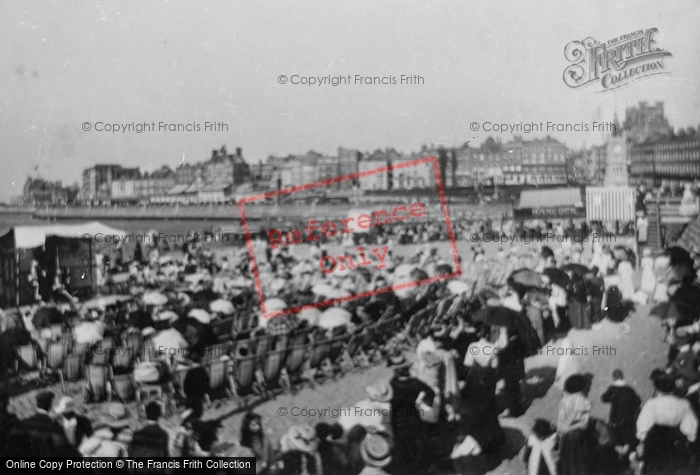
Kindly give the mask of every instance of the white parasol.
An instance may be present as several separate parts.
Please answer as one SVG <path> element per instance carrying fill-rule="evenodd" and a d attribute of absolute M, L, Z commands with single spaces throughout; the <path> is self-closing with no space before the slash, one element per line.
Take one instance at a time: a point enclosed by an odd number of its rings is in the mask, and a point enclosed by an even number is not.
<path fill-rule="evenodd" d="M 211 315 L 206 311 L 202 309 L 192 309 L 188 314 L 188 316 L 196 320 L 205 325 L 210 323 L 212 319 Z"/>
<path fill-rule="evenodd" d="M 322 313 L 319 309 L 315 308 L 311 308 L 300 312 L 297 316 L 300 320 L 308 321 L 309 325 L 317 325 Z"/>
<path fill-rule="evenodd" d="M 311 290 L 315 295 L 319 295 L 323 296 L 328 297 L 333 293 L 334 293 L 336 289 L 330 285 L 325 283 L 320 283 L 314 285 Z"/>
<path fill-rule="evenodd" d="M 346 432 L 358 424 L 366 428 L 373 427 L 382 430 L 389 430 L 390 428 L 385 426 L 385 419 L 382 414 L 385 413 L 390 413 L 390 409 L 388 405 L 369 400 L 362 400 L 352 407 L 343 409 L 337 422 L 343 427 Z"/>
<path fill-rule="evenodd" d="M 265 301 L 265 306 L 267 313 L 277 312 L 286 309 L 287 306 L 283 299 L 277 298 L 272 298 Z"/>
<path fill-rule="evenodd" d="M 159 292 L 145 292 L 142 298 L 143 302 L 147 305 L 156 305 L 154 306 L 165 305 L 168 301 L 167 296 Z"/>
<path fill-rule="evenodd" d="M 154 316 L 153 320 L 156 321 L 175 321 L 179 319 L 179 316 L 174 311 L 168 310 L 167 310 L 160 312 Z"/>
<path fill-rule="evenodd" d="M 188 344 L 184 336 L 179 332 L 173 328 L 169 328 L 154 335 L 151 339 L 153 347 L 163 351 L 167 354 L 177 354 L 179 350 L 183 350 L 188 348 Z"/>
<path fill-rule="evenodd" d="M 349 325 L 351 322 L 352 314 L 346 309 L 339 307 L 331 307 L 322 313 L 319 318 L 318 325 L 323 328 L 329 329 L 344 325 Z"/>
<path fill-rule="evenodd" d="M 74 328 L 75 341 L 79 344 L 93 344 L 102 340 L 104 333 L 104 326 L 99 322 L 82 322 Z"/>
<path fill-rule="evenodd" d="M 235 310 L 234 305 L 230 301 L 223 299 L 218 299 L 211 302 L 210 307 L 210 311 L 213 312 L 220 313 L 224 315 L 232 315 Z"/>
<path fill-rule="evenodd" d="M 451 294 L 457 295 L 462 294 L 469 292 L 470 288 L 465 282 L 457 280 L 452 280 L 446 285 Z"/>

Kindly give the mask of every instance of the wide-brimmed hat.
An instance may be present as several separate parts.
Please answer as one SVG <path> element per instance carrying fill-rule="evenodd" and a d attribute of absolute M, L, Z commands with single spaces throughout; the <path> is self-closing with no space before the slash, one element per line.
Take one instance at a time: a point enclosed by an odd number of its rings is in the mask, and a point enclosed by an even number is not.
<path fill-rule="evenodd" d="M 362 458 L 367 465 L 374 467 L 386 467 L 392 460 L 390 439 L 387 433 L 376 431 L 368 434 L 363 440 L 360 447 L 360 453 Z"/>
<path fill-rule="evenodd" d="M 54 410 L 58 414 L 64 414 L 73 412 L 77 412 L 77 405 L 75 401 L 72 397 L 68 396 L 63 396 L 58 402 Z"/>
<path fill-rule="evenodd" d="M 101 415 L 100 422 L 104 425 L 111 428 L 122 428 L 130 425 L 130 412 L 120 403 L 110 403 Z"/>
<path fill-rule="evenodd" d="M 318 440 L 315 429 L 309 425 L 305 424 L 301 425 L 294 425 L 290 427 L 288 431 L 283 437 L 283 446 L 289 451 L 299 451 L 309 453 L 317 450 L 319 441 Z"/>
<path fill-rule="evenodd" d="M 393 398 L 393 389 L 391 385 L 387 382 L 383 380 L 379 380 L 374 383 L 366 388 L 366 390 L 371 399 L 381 402 L 390 402 Z"/>

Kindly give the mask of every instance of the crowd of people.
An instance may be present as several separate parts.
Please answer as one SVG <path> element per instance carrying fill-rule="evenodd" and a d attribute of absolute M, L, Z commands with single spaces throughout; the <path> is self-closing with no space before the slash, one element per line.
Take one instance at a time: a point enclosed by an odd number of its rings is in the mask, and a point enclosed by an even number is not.
<path fill-rule="evenodd" d="M 57 323 L 80 344 L 96 346 L 107 336 L 126 342 L 131 334 L 140 334 L 146 342 L 167 341 L 170 346 L 185 351 L 149 358 L 133 373 L 158 380 L 184 366 L 198 369 L 189 372 L 180 427 L 172 434 L 158 425 L 164 409 L 157 401 L 145 405 L 146 424 L 137 429 L 124 404 L 112 403 L 96 421 L 83 417 L 75 400 L 42 391 L 36 396 L 37 414 L 19 420 L 7 411 L 8 397 L 2 401 L 3 448 L 30 456 L 47 455 L 105 456 L 226 455 L 254 454 L 257 458 L 257 473 L 304 474 L 348 474 L 417 473 L 450 471 L 457 462 L 469 467 L 486 467 L 497 457 L 506 437 L 499 418 L 521 416 L 528 407 L 522 392 L 525 381 L 525 358 L 572 328 L 586 329 L 606 319 L 621 322 L 634 304 L 661 303 L 670 346 L 668 367 L 652 373 L 657 395 L 642 405 L 618 370 L 602 401 L 611 402 L 610 443 L 623 467 L 639 459 L 649 466 L 670 461 L 667 456 L 697 458 L 700 375 L 700 290 L 697 283 L 698 254 L 675 249 L 658 258 L 647 251 L 641 255 L 642 285 L 637 286 L 633 277 L 637 257 L 630 248 L 593 243 L 591 259 L 585 257 L 583 243 L 570 240 L 557 249 L 509 247 L 490 258 L 479 245 L 472 248 L 472 260 L 461 264 L 470 270 L 461 278 L 386 292 L 333 305 L 334 323 L 329 325 L 322 310 L 262 319 L 245 247 L 222 258 L 192 241 L 185 246 L 182 258 L 153 249 L 139 249 L 131 259 L 103 260 L 105 286 L 117 272 L 126 273 L 130 300 L 89 310 L 70 300 L 66 311 L 44 312 L 44 302 L 24 313 L 2 315 L 0 366 L 5 372 L 21 364 L 14 349 L 32 343 L 41 359 L 47 332 Z M 311 329 L 311 338 L 327 338 L 356 331 L 395 315 L 402 315 L 403 329 L 381 347 L 382 360 L 394 370 L 392 378 L 369 385 L 367 395 L 334 424 L 292 425 L 279 440 L 270 440 L 259 413 L 245 415 L 239 442 L 225 448 L 211 441 L 203 442 L 199 431 L 207 400 L 207 375 L 201 364 L 205 348 L 219 341 L 210 328 L 224 318 L 246 319 L 246 325 L 236 326 L 232 339 L 296 334 Z M 327 275 L 313 264 L 331 242 L 312 247 L 307 256 L 284 250 L 265 253 L 259 268 L 269 311 L 300 306 L 451 273 L 454 265 L 428 243 L 447 239 L 439 225 L 423 224 L 377 237 L 407 244 L 422 243 L 412 257 L 391 256 L 384 270 L 359 268 Z M 557 421 L 537 420 L 524 451 L 530 473 L 591 474 L 601 429 L 591 417 L 583 375 L 571 374 L 566 377 Z M 553 226 L 587 233 L 579 224 L 561 222 Z M 60 302 L 61 291 L 50 294 Z M 516 226 L 508 222 L 497 231 Z"/>

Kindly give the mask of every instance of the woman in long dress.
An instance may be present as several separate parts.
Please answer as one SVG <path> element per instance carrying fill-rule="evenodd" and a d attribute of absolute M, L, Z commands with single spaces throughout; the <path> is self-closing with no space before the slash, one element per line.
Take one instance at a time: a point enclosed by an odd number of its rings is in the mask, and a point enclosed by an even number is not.
<path fill-rule="evenodd" d="M 568 315 L 572 328 L 583 329 L 590 328 L 591 324 L 588 312 L 587 311 L 587 297 L 585 284 L 581 276 L 577 274 L 570 273 L 571 282 L 570 287 L 568 303 Z"/>
<path fill-rule="evenodd" d="M 653 297 L 656 285 L 657 278 L 654 272 L 654 260 L 651 254 L 651 250 L 646 248 L 643 252 L 643 256 L 640 264 L 642 269 L 641 286 L 641 290 L 650 297 Z"/>
<path fill-rule="evenodd" d="M 470 345 L 465 358 L 464 364 L 469 370 L 466 380 L 466 384 L 463 391 L 463 398 L 482 405 L 486 410 L 496 413 L 496 386 L 499 377 L 498 372 L 499 360 L 497 355 L 499 350 L 495 350 L 494 338 L 489 338 L 492 333 L 489 326 L 482 327 L 480 340 Z"/>
<path fill-rule="evenodd" d="M 584 377 L 578 373 L 568 377 L 564 386 L 564 396 L 560 402 L 557 426 L 557 430 L 560 440 L 560 468 L 559 475 L 591 475 L 592 456 L 590 430 L 591 424 L 591 404 L 583 394 L 586 384 Z"/>

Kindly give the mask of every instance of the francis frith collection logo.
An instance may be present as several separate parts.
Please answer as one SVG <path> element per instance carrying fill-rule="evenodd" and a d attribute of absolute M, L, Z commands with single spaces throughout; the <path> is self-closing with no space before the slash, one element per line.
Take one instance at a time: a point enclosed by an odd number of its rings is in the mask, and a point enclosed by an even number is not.
<path fill-rule="evenodd" d="M 572 88 L 579 88 L 596 83 L 600 84 L 601 89 L 595 93 L 607 92 L 630 84 L 631 82 L 661 74 L 669 74 L 663 58 L 672 56 L 670 52 L 662 49 L 657 46 L 654 36 L 659 30 L 655 27 L 619 36 L 606 42 L 601 42 L 589 37 L 581 41 L 573 41 L 566 45 L 564 51 L 565 59 L 571 63 L 564 71 L 563 78 L 566 85 Z"/>

